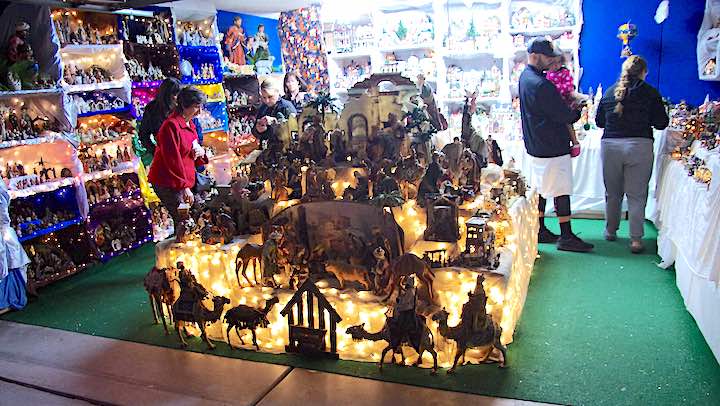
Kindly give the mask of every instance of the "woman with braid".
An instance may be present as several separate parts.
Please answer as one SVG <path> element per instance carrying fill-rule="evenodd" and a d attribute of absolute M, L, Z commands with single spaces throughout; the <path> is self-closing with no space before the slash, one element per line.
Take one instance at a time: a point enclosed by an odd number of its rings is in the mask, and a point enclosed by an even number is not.
<path fill-rule="evenodd" d="M 651 176 L 654 158 L 653 141 L 653 127 L 659 130 L 665 129 L 670 122 L 659 92 L 645 81 L 648 71 L 646 61 L 639 56 L 631 56 L 623 63 L 620 78 L 604 95 L 597 109 L 596 120 L 598 127 L 604 128 L 601 149 L 604 182 L 606 190 L 606 221 L 605 240 L 615 241 L 620 220 L 623 197 L 627 195 L 630 227 L 631 252 L 640 254 L 644 249 L 642 239 L 649 180 Z"/>

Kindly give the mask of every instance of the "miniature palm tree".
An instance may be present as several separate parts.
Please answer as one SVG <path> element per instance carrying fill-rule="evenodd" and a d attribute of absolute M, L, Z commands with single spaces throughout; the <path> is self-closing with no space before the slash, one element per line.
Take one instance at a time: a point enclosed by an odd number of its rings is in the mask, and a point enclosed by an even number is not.
<path fill-rule="evenodd" d="M 326 113 L 338 113 L 339 109 L 337 105 L 337 99 L 329 94 L 330 93 L 321 92 L 317 97 L 309 102 L 307 106 L 314 108 L 321 116 L 321 123 L 325 124 L 325 117 Z"/>

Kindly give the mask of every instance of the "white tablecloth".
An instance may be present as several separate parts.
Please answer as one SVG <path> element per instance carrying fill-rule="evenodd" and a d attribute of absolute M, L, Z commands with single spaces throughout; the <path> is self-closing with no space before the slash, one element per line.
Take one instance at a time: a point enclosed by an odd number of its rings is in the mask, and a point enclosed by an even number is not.
<path fill-rule="evenodd" d="M 583 214 L 604 215 L 605 205 L 605 191 L 602 174 L 601 145 L 602 129 L 596 129 L 585 132 L 586 136 L 580 141 L 581 147 L 581 156 L 572 159 L 573 165 L 573 193 L 571 197 L 571 207 L 574 215 Z M 529 180 L 531 171 L 530 157 L 526 152 L 523 140 L 503 141 L 497 141 L 503 151 L 503 159 L 508 162 L 511 158 L 515 159 L 517 168 L 521 169 Z M 655 168 L 654 168 L 650 186 L 648 199 L 647 218 L 654 212 L 655 180 Z M 657 153 L 660 143 L 660 133 L 656 132 L 655 150 Z M 553 203 L 549 201 L 546 210 L 548 214 L 553 212 Z M 623 210 L 627 210 L 624 202 Z"/>
<path fill-rule="evenodd" d="M 661 170 L 658 177 L 657 208 L 655 221 L 659 231 L 658 242 L 658 253 L 662 259 L 660 266 L 665 267 L 675 264 L 677 285 L 684 299 L 687 309 L 693 316 L 717 359 L 720 360 L 720 276 L 720 199 L 720 154 L 717 150 L 711 153 L 701 149 L 697 155 L 704 158 L 713 173 L 713 180 L 709 186 L 698 183 L 688 175 L 682 164 L 663 155 L 658 161 Z"/>

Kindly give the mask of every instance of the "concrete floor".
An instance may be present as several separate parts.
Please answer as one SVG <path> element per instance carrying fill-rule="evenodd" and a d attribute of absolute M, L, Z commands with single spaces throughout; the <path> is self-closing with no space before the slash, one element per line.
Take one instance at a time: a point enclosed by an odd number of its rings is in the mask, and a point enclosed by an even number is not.
<path fill-rule="evenodd" d="M 261 363 L 158 347 L 9 322 L 0 321 L 0 405 L 76 405 L 99 404 L 136 405 L 314 405 L 405 406 L 454 404 L 504 406 L 537 405 L 537 403 L 487 397 L 429 389 Z"/>

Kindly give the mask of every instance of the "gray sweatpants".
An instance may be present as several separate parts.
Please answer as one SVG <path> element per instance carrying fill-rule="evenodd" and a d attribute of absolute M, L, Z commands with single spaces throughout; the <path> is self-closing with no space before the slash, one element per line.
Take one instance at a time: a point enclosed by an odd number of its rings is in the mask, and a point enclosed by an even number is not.
<path fill-rule="evenodd" d="M 644 234 L 645 209 L 647 201 L 649 181 L 651 177 L 654 159 L 653 140 L 648 138 L 610 138 L 601 140 L 601 151 L 604 183 L 606 191 L 606 229 L 608 233 L 615 234 L 619 227 L 623 197 L 627 196 L 630 227 L 630 238 L 639 240 Z"/>

